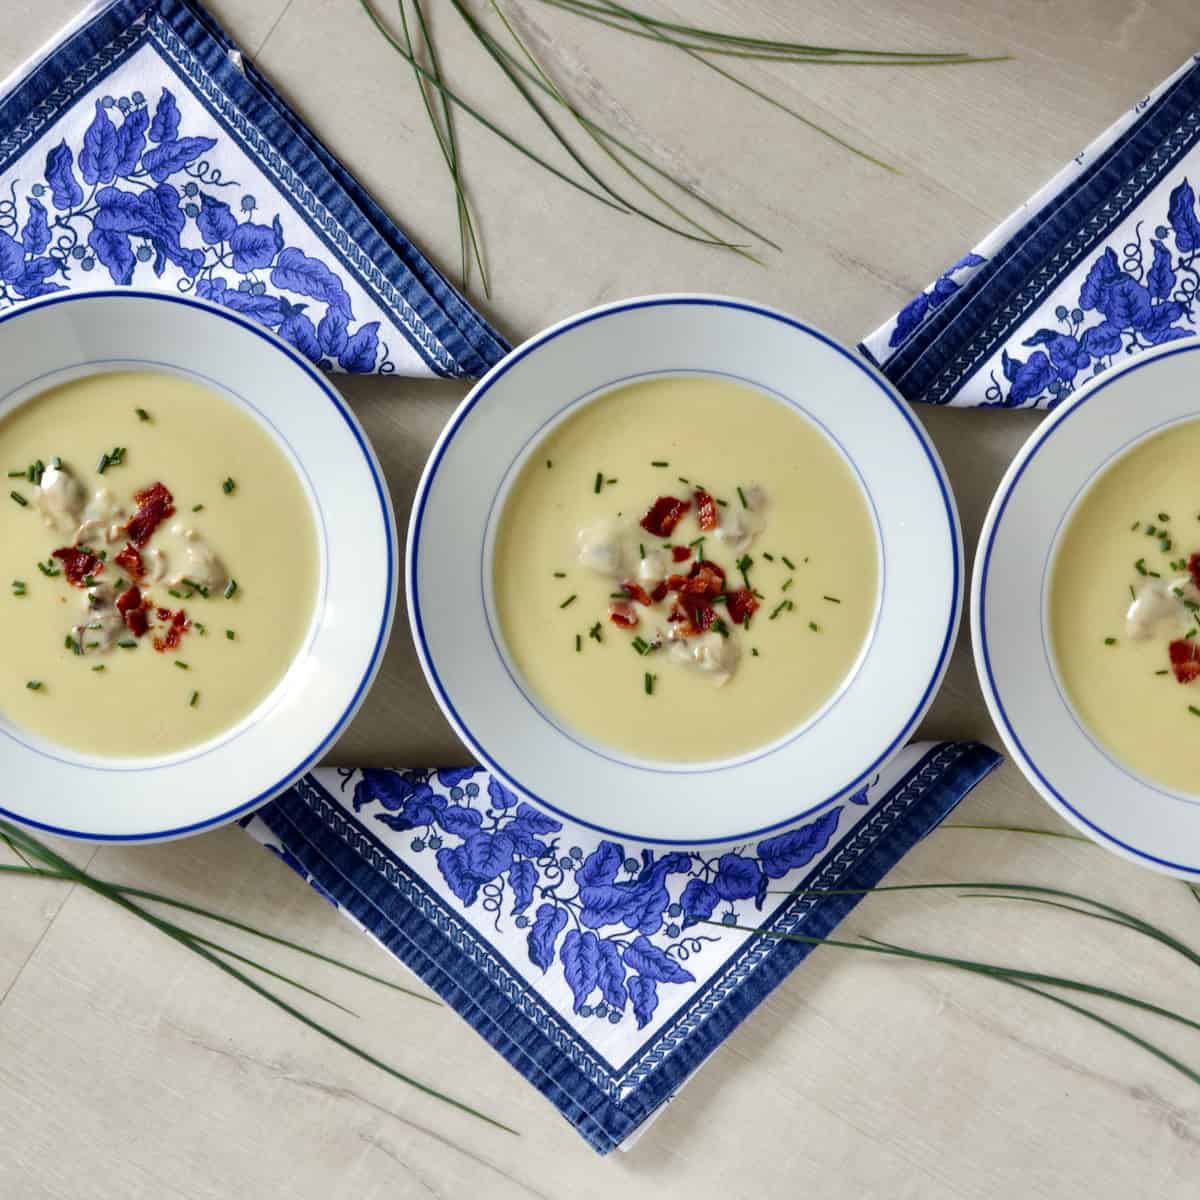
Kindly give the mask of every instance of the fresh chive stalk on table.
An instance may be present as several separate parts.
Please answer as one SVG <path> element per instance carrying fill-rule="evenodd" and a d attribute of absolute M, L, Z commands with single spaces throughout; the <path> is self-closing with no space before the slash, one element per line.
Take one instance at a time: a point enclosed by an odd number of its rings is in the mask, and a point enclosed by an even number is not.
<path fill-rule="evenodd" d="M 456 16 L 512 90 L 514 121 L 532 115 L 544 136 L 545 152 L 509 130 L 507 116 L 498 116 L 494 103 L 475 103 L 449 82 L 455 66 L 440 54 L 427 9 L 428 0 L 397 0 L 395 27 L 380 0 L 358 0 L 383 40 L 408 64 L 452 185 L 458 229 L 460 273 L 465 288 L 475 268 L 485 295 L 492 291 L 463 168 L 463 147 L 456 130 L 456 117 L 463 113 L 539 168 L 591 199 L 691 241 L 762 262 L 752 242 L 780 251 L 780 244 L 707 196 L 702 188 L 589 116 L 558 81 L 541 45 L 546 39 L 527 12 L 494 0 L 480 12 L 465 0 L 448 0 L 436 10 L 439 21 Z M 655 51 L 686 55 L 726 83 L 747 92 L 874 167 L 896 174 L 897 169 L 732 70 L 742 60 L 782 65 L 799 71 L 812 67 L 949 67 L 1004 61 L 1008 55 L 977 56 L 958 50 L 898 50 L 859 46 L 832 46 L 722 31 L 662 18 L 616 0 L 540 0 L 539 7 L 629 35 L 645 52 L 648 69 Z M 704 221 L 723 222 L 734 231 L 727 238 Z M 559 166 L 548 155 L 568 160 Z M 688 209 L 705 211 L 704 220 Z"/>

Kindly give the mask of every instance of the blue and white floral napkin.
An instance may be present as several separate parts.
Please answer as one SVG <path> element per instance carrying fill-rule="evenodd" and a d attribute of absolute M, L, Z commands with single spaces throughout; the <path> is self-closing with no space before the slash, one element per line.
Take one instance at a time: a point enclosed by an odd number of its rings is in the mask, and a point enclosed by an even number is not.
<path fill-rule="evenodd" d="M 56 292 L 131 286 L 195 295 L 252 316 L 329 370 L 476 377 L 502 357 L 508 346 L 433 267 L 291 110 L 195 0 L 107 0 L 93 6 L 0 86 L 0 310 Z"/>
<path fill-rule="evenodd" d="M 1000 761 L 996 752 L 976 744 L 912 744 L 856 794 L 791 829 L 739 845 L 683 850 L 620 842 L 537 809 L 478 768 L 413 771 L 318 769 L 244 822 L 249 831 L 412 970 L 552 1102 L 598 1152 L 626 1146 L 699 1067 L 811 950 L 810 945 L 746 933 L 739 926 L 810 937 L 826 937 L 860 897 L 847 895 L 788 894 L 796 889 L 834 890 L 872 887 Z"/>
<path fill-rule="evenodd" d="M 1198 54 L 1108 129 L 973 250 L 958 260 L 859 347 L 910 400 L 942 404 L 1052 409 L 1086 381 L 1142 349 L 1195 334 L 1200 314 L 1200 205 L 1200 58 Z"/>

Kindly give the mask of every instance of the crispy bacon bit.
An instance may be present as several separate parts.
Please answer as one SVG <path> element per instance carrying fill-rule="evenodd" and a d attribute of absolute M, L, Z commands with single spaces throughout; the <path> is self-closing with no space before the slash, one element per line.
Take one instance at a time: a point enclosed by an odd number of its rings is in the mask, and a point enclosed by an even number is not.
<path fill-rule="evenodd" d="M 141 637 L 147 632 L 149 625 L 147 613 L 149 601 L 144 601 L 138 586 L 132 586 L 117 598 L 116 607 L 123 617 L 127 627 L 135 637 Z"/>
<path fill-rule="evenodd" d="M 645 606 L 650 606 L 652 602 L 650 594 L 640 585 L 634 581 L 626 581 L 621 584 L 622 589 L 630 596 L 630 598 Z"/>
<path fill-rule="evenodd" d="M 651 600 L 655 603 L 661 602 L 667 596 L 669 589 L 666 581 L 662 581 L 655 587 L 651 593 Z"/>
<path fill-rule="evenodd" d="M 63 547 L 53 551 L 53 557 L 62 561 L 64 572 L 69 583 L 77 587 L 85 587 L 85 577 L 99 575 L 103 569 L 104 563 L 91 550 L 75 547 Z"/>
<path fill-rule="evenodd" d="M 637 626 L 639 622 L 638 614 L 628 602 L 621 601 L 610 604 L 609 609 L 609 619 L 615 624 L 623 628 L 632 628 Z"/>
<path fill-rule="evenodd" d="M 135 580 L 141 580 L 145 574 L 144 564 L 140 552 L 131 544 L 127 543 L 121 551 L 114 556 L 114 561 Z"/>
<path fill-rule="evenodd" d="M 683 623 L 678 631 L 679 635 L 685 637 L 696 636 L 703 633 L 712 625 L 715 618 L 715 611 L 704 596 L 682 593 L 678 597 L 668 617 L 669 621 Z"/>
<path fill-rule="evenodd" d="M 677 563 L 683 562 L 690 558 L 692 552 L 690 546 L 678 545 L 673 545 L 671 549 L 673 561 Z"/>
<path fill-rule="evenodd" d="M 159 608 L 156 613 L 163 622 L 170 621 L 165 636 L 153 638 L 153 646 L 156 651 L 163 652 L 176 649 L 180 644 L 182 636 L 192 626 L 183 608 L 173 613 L 169 609 Z"/>
<path fill-rule="evenodd" d="M 699 526 L 702 532 L 707 532 L 717 528 L 718 522 L 718 507 L 713 497 L 705 491 L 697 490 L 695 496 Z"/>
<path fill-rule="evenodd" d="M 1200 589 L 1200 553 L 1193 553 L 1189 558 L 1187 564 L 1187 568 L 1193 584 Z"/>
<path fill-rule="evenodd" d="M 705 560 L 694 563 L 688 576 L 671 575 L 667 581 L 669 590 L 699 597 L 714 597 L 724 589 L 725 573 L 721 567 L 715 563 Z"/>
<path fill-rule="evenodd" d="M 744 588 L 726 593 L 726 604 L 731 620 L 736 624 L 741 624 L 760 607 L 758 600 L 754 597 L 751 590 Z"/>
<path fill-rule="evenodd" d="M 672 496 L 660 496 L 641 519 L 641 527 L 654 536 L 664 538 L 669 537 L 680 520 L 690 507 L 690 503 Z"/>
<path fill-rule="evenodd" d="M 1200 676 L 1200 650 L 1192 640 L 1184 639 L 1176 639 L 1169 644 L 1169 656 L 1172 669 L 1178 682 L 1185 684 L 1190 683 Z"/>
<path fill-rule="evenodd" d="M 139 549 L 145 546 L 159 524 L 174 514 L 175 510 L 172 495 L 161 482 L 156 482 L 134 493 L 134 499 L 138 506 L 136 511 L 124 527 L 132 544 Z"/>

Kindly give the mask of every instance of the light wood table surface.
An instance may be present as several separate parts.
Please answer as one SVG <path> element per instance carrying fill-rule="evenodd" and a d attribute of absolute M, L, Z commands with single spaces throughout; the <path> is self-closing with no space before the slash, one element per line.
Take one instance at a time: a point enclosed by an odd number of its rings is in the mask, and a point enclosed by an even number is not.
<path fill-rule="evenodd" d="M 323 969 L 296 969 L 362 1014 L 338 1025 L 404 1069 L 460 1093 L 519 1128 L 519 1139 L 494 1131 L 408 1090 L 298 1026 L 183 950 L 80 889 L 10 877 L 0 882 L 0 1194 L 5 1200 L 289 1197 L 299 1200 L 720 1197 L 951 1198 L 1195 1197 L 1200 1186 L 1200 1090 L 1180 1075 L 1095 1024 L 989 979 L 820 950 L 745 1023 L 629 1153 L 598 1159 L 538 1094 L 453 1014 Z M 1200 45 L 1200 7 L 1192 0 L 988 0 L 837 0 L 643 0 L 646 8 L 712 25 L 827 43 L 1010 51 L 1011 63 L 927 70 L 738 67 L 767 91 L 900 166 L 895 176 L 869 166 L 666 49 L 623 38 L 528 0 L 506 5 L 571 89 L 633 140 L 772 233 L 785 247 L 762 268 L 670 236 L 580 198 L 462 121 L 463 154 L 495 285 L 483 308 L 514 342 L 580 308 L 637 293 L 682 289 L 735 293 L 784 307 L 851 343 L 891 313 Z M 218 0 L 216 15 L 350 168 L 435 260 L 453 271 L 456 251 L 451 193 L 407 68 L 374 33 L 354 0 Z M 843 928 L 934 949 L 1080 974 L 1198 1016 L 1195 966 L 1124 931 L 1034 906 L 974 903 L 940 895 L 872 897 Z M 236 827 L 157 848 L 68 848 L 95 873 L 182 895 L 378 970 L 402 972 Z M 1200 908 L 1183 884 L 1133 868 L 1087 843 L 944 828 L 908 856 L 895 880 L 989 879 L 1053 883 L 1122 903 L 1200 942 Z M 330 757 L 331 763 L 411 765 L 462 762 L 464 754 L 427 693 L 402 619 L 371 698 Z M 424 455 L 466 387 L 461 384 L 351 379 L 343 385 L 385 464 L 401 523 Z M 970 550 L 996 480 L 1037 419 L 1027 414 L 931 410 L 920 413 L 951 471 Z M 538 139 L 442 0 L 428 0 L 452 77 L 493 116 L 511 118 Z M 964 630 L 946 683 L 922 732 L 999 743 L 982 704 Z M 1008 765 L 979 788 L 953 819 L 1064 828 Z M 5 0 L 2 76 L 73 16 L 79 0 Z M 1200 1034 L 1104 1008 L 1197 1065 Z"/>

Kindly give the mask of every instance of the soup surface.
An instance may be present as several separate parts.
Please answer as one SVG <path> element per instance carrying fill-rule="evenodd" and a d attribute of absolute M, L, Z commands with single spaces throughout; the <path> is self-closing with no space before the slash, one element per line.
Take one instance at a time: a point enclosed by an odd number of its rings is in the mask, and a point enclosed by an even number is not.
<path fill-rule="evenodd" d="M 1048 604 L 1050 637 L 1060 677 L 1080 719 L 1107 748 L 1143 776 L 1177 790 L 1196 793 L 1200 753 L 1200 550 L 1200 494 L 1194 464 L 1200 451 L 1200 422 L 1188 421 L 1137 444 L 1101 474 L 1082 497 L 1064 529 L 1051 571 Z"/>
<path fill-rule="evenodd" d="M 519 472 L 499 519 L 493 565 L 496 612 L 509 654 L 535 700 L 554 718 L 589 739 L 643 758 L 689 762 L 719 759 L 761 747 L 796 728 L 820 709 L 848 678 L 863 648 L 878 602 L 878 547 L 868 503 L 849 465 L 821 431 L 785 403 L 747 386 L 708 376 L 669 376 L 629 384 L 598 397 L 553 429 Z"/>
<path fill-rule="evenodd" d="M 8 475 L 9 494 L 0 507 L 0 550 L 5 562 L 0 587 L 0 714 L 13 725 L 77 750 L 119 756 L 162 755 L 206 740 L 233 726 L 263 700 L 286 673 L 310 627 L 317 592 L 319 556 L 310 505 L 297 473 L 267 430 L 241 408 L 197 382 L 168 373 L 127 371 L 87 376 L 38 395 L 0 419 L 0 466 Z"/>

